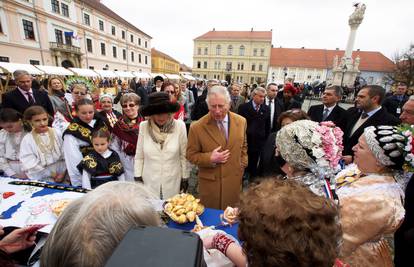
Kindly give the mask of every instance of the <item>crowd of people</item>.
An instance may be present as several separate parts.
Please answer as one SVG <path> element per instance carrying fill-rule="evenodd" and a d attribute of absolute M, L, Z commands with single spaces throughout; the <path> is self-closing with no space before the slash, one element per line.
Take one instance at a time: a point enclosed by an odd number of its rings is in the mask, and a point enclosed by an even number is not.
<path fill-rule="evenodd" d="M 71 203 L 59 218 L 44 246 L 41 258 L 41 266 L 103 266 L 128 229 L 139 225 L 162 226 L 161 220 L 147 199 L 167 199 L 189 188 L 190 169 L 197 169 L 198 182 L 197 195 L 207 208 L 224 209 L 229 206 L 238 208 L 240 246 L 226 235 L 218 234 L 203 240 L 206 249 L 217 248 L 237 266 L 393 266 L 410 266 L 410 253 L 414 247 L 413 193 L 414 151 L 413 144 L 414 98 L 406 95 L 407 85 L 400 82 L 394 95 L 386 96 L 385 89 L 377 85 L 366 85 L 359 90 L 353 107 L 345 111 L 339 104 L 343 95 L 341 87 L 328 85 L 322 92 L 322 104 L 312 106 L 306 113 L 302 109 L 301 89 L 288 80 L 282 85 L 271 83 L 265 87 L 255 86 L 251 91 L 236 83 L 226 87 L 215 80 L 194 83 L 164 81 L 162 77 L 154 77 L 154 87 L 149 88 L 146 81 L 122 83 L 116 95 L 100 94 L 88 80 L 78 77 L 63 80 L 57 77 L 50 78 L 45 91 L 32 88 L 32 78 L 26 71 L 15 71 L 14 76 L 17 87 L 2 96 L 0 115 L 0 166 L 4 176 L 65 184 L 92 190 L 83 197 Z M 10 253 L 10 239 L 20 243 L 19 251 L 33 245 L 34 237 L 23 228 L 10 233 L 0 240 L 0 246 L 6 262 Z M 394 235 L 394 252 L 390 249 L 388 237 Z M 119 103 L 122 110 L 118 112 L 114 106 Z M 248 187 L 242 192 L 243 185 Z"/>

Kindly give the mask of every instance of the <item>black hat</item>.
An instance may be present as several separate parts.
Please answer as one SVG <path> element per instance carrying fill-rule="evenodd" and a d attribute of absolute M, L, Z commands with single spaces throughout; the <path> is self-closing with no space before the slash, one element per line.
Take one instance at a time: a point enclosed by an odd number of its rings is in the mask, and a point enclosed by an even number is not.
<path fill-rule="evenodd" d="M 154 84 L 155 83 L 159 80 L 163 82 L 164 82 L 164 81 L 163 77 L 162 77 L 158 75 L 159 76 L 155 76 L 154 80 Z"/>
<path fill-rule="evenodd" d="M 148 100 L 148 104 L 145 106 L 141 108 L 141 114 L 144 116 L 148 116 L 156 114 L 169 113 L 173 113 L 177 112 L 180 108 L 180 106 L 178 103 L 174 103 L 170 101 L 169 94 L 168 94 L 164 92 L 153 92 L 155 93 L 150 94 Z"/>

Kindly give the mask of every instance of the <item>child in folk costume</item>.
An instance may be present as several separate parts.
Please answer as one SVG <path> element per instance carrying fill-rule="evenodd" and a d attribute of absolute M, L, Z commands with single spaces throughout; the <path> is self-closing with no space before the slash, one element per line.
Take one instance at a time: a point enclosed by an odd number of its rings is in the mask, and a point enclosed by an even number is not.
<path fill-rule="evenodd" d="M 0 124 L 3 129 L 0 132 L 0 168 L 4 173 L 5 176 L 24 179 L 28 178 L 26 174 L 22 171 L 21 164 L 19 160 L 20 149 L 20 145 L 23 138 L 28 132 L 24 127 L 22 120 L 22 115 L 14 109 L 8 108 L 3 108 L 0 113 Z"/>
<path fill-rule="evenodd" d="M 67 169 L 69 174 L 72 186 L 82 186 L 82 175 L 77 167 L 78 165 L 87 154 L 93 150 L 91 139 L 92 132 L 102 128 L 108 129 L 101 117 L 95 113 L 94 104 L 91 99 L 82 99 L 77 102 L 75 109 L 76 109 L 77 116 L 64 132 L 63 135 L 63 145 Z"/>
<path fill-rule="evenodd" d="M 120 181 L 125 181 L 124 170 L 118 154 L 114 151 L 109 149 L 110 134 L 108 130 L 101 129 L 92 133 L 92 143 L 94 150 L 87 154 L 77 166 L 82 173 L 82 187 L 88 189 L 94 188 L 107 182 L 119 180 Z"/>
<path fill-rule="evenodd" d="M 32 127 L 32 131 L 23 138 L 20 148 L 20 161 L 22 165 L 22 170 L 25 171 L 29 179 L 40 180 L 45 180 L 60 183 L 64 182 L 66 170 L 62 148 L 62 142 L 61 133 L 57 130 L 48 126 L 49 119 L 48 114 L 42 106 L 30 106 L 24 113 L 24 120 L 30 123 Z"/>

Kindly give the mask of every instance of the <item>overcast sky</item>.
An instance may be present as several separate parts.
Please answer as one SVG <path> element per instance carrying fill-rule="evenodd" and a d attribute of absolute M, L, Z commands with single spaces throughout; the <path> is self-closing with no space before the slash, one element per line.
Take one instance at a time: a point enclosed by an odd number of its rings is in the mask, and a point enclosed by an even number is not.
<path fill-rule="evenodd" d="M 152 42 L 153 47 L 192 67 L 193 39 L 213 29 L 220 30 L 245 30 L 249 31 L 252 27 L 256 30 L 268 30 L 273 29 L 273 38 L 272 43 L 275 47 L 298 48 L 302 47 L 326 49 L 345 48 L 349 32 L 348 18 L 355 8 L 351 5 L 357 1 L 345 0 L 248 0 L 151 0 L 147 1 L 133 0 L 101 0 L 104 4 L 146 33 L 153 37 Z M 414 42 L 414 0 L 364 0 L 367 6 L 364 19 L 358 30 L 354 49 L 359 49 L 367 51 L 379 51 L 391 59 L 396 51 L 408 48 L 409 44 Z"/>

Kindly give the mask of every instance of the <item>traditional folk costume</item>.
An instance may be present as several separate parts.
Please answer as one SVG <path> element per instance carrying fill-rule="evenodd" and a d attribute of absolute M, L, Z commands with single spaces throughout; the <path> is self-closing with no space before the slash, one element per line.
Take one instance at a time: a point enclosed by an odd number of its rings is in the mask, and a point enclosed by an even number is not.
<path fill-rule="evenodd" d="M 118 120 L 122 115 L 122 114 L 117 111 L 113 109 L 110 112 L 102 111 L 101 110 L 100 114 L 103 118 L 105 120 L 105 124 L 107 125 L 109 130 L 112 131 L 113 128 Z"/>
<path fill-rule="evenodd" d="M 22 165 L 22 170 L 25 172 L 29 179 L 49 181 L 54 182 L 53 177 L 58 174 L 62 174 L 66 172 L 66 167 L 64 158 L 61 133 L 57 130 L 49 127 L 48 132 L 44 133 L 36 133 L 34 130 L 26 135 L 23 139 L 20 146 L 20 154 L 19 158 Z"/>
<path fill-rule="evenodd" d="M 53 94 L 49 96 L 50 99 L 56 114 L 56 112 L 59 112 L 64 117 L 67 122 L 72 122 L 73 118 L 72 112 L 73 108 L 69 103 L 65 96 L 65 93 L 62 91 L 53 91 Z"/>
<path fill-rule="evenodd" d="M 78 118 L 75 118 L 73 122 L 69 125 L 63 134 L 63 145 L 67 169 L 69 174 L 72 186 L 78 187 L 82 186 L 82 175 L 77 167 L 82 160 L 89 152 L 93 151 L 91 136 L 93 132 L 98 130 L 102 128 L 107 128 L 104 122 L 100 116 L 95 116 L 93 120 L 88 124 L 82 121 Z"/>
<path fill-rule="evenodd" d="M 80 172 L 82 172 L 82 188 L 90 189 L 94 189 L 98 186 L 111 181 L 125 181 L 124 170 L 118 154 L 114 151 L 108 149 L 104 153 L 100 154 L 95 151 L 88 153 L 77 166 Z"/>
<path fill-rule="evenodd" d="M 112 139 L 110 147 L 116 152 L 117 152 L 119 156 L 125 171 L 125 179 L 128 181 L 134 181 L 134 160 L 136 151 L 136 147 L 138 138 L 139 128 L 140 123 L 145 119 L 138 115 L 138 117 L 132 120 L 124 115 L 119 118 L 112 131 Z"/>
<path fill-rule="evenodd" d="M 23 130 L 17 133 L 10 133 L 3 129 L 0 132 L 0 168 L 4 173 L 5 176 L 12 176 L 23 173 L 21 164 L 19 158 L 21 141 L 27 133 Z"/>

